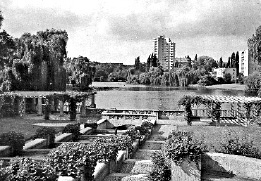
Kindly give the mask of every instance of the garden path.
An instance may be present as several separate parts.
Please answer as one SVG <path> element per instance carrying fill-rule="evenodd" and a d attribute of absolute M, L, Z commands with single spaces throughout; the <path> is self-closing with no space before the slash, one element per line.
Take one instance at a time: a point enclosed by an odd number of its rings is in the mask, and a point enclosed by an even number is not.
<path fill-rule="evenodd" d="M 152 162 L 150 157 L 152 153 L 156 151 L 161 149 L 161 147 L 164 142 L 164 141 L 172 130 L 177 130 L 176 126 L 170 125 L 156 125 L 153 129 L 152 133 L 150 137 L 141 148 L 135 154 L 132 159 L 129 159 L 125 160 L 119 172 L 113 173 L 112 173 L 105 178 L 106 181 L 149 181 L 149 177 L 148 179 L 149 174 L 152 170 Z"/>

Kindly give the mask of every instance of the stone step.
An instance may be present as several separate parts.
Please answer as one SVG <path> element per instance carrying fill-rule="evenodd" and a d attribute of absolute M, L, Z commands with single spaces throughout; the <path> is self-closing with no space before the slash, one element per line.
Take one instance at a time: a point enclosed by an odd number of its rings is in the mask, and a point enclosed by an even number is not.
<path fill-rule="evenodd" d="M 228 173 L 218 172 L 203 172 L 202 175 L 201 180 L 204 181 L 255 181 L 255 180 L 244 178 L 238 177 Z"/>
<path fill-rule="evenodd" d="M 155 150 L 143 149 L 139 149 L 134 156 L 133 159 L 138 159 L 149 160 L 151 159 L 151 155 L 155 152 L 160 150 Z"/>
<path fill-rule="evenodd" d="M 110 174 L 103 180 L 108 181 L 149 181 L 148 174 L 138 174 L 122 173 L 112 173 Z"/>
<path fill-rule="evenodd" d="M 123 173 L 141 174 L 149 174 L 152 170 L 152 168 L 153 164 L 151 160 L 143 160 L 133 159 L 129 159 L 124 161 L 120 172 Z"/>
<path fill-rule="evenodd" d="M 165 141 L 159 141 L 147 140 L 143 146 L 142 149 L 157 150 L 161 150 L 163 145 L 165 144 Z"/>

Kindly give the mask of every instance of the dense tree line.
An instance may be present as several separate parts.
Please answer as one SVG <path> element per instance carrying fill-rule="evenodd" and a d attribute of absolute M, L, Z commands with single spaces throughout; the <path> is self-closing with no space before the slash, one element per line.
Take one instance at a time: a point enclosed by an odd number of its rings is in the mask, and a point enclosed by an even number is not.
<path fill-rule="evenodd" d="M 130 66 L 121 64 L 113 63 L 104 63 L 92 62 L 92 63 L 95 68 L 94 81 L 104 82 L 105 81 L 109 81 L 113 82 L 120 81 L 126 81 L 127 79 L 127 72 Z M 133 67 L 132 65 L 131 67 Z"/>
<path fill-rule="evenodd" d="M 137 59 L 135 59 L 135 68 L 129 70 L 128 72 L 127 83 L 134 84 L 157 85 L 184 86 L 188 86 L 189 84 L 193 84 L 210 85 L 220 83 L 231 83 L 231 75 L 225 75 L 225 79 L 219 78 L 218 80 L 214 79 L 211 73 L 213 68 L 225 67 L 225 62 L 224 64 L 221 57 L 219 62 L 215 61 L 212 57 L 206 56 L 202 56 L 198 57 L 197 54 L 193 60 L 188 56 L 185 57 L 187 61 L 186 64 L 179 65 L 177 61 L 173 69 L 169 72 L 164 71 L 160 65 L 158 60 L 155 55 L 152 54 L 148 57 L 147 62 L 146 71 L 142 71 L 138 70 L 137 65 Z"/>

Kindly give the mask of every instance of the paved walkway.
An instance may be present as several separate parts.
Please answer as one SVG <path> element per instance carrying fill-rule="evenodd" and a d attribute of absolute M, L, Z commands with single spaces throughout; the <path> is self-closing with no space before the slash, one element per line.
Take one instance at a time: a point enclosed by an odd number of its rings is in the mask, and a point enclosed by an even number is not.
<path fill-rule="evenodd" d="M 172 131 L 177 129 L 176 126 L 170 125 L 156 125 L 153 130 L 151 137 L 145 143 L 142 147 L 142 148 L 137 151 L 133 157 L 133 158 L 125 160 L 119 172 L 113 173 L 112 173 L 105 178 L 106 181 L 149 181 L 148 177 L 150 173 L 152 170 L 153 164 L 150 156 L 156 151 L 161 150 L 162 146 L 162 145 L 166 141 L 163 141 Z"/>

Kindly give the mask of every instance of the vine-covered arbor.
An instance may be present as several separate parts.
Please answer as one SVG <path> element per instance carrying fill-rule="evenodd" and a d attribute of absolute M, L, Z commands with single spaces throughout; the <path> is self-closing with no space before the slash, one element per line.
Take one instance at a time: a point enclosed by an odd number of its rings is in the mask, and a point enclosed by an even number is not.
<path fill-rule="evenodd" d="M 96 92 L 78 92 L 74 91 L 58 92 L 50 92 L 44 91 L 40 92 L 22 91 L 15 92 L 6 92 L 0 95 L 0 115 L 1 117 L 18 115 L 22 116 L 26 113 L 35 112 L 39 116 L 45 115 L 44 116 L 45 119 L 49 119 L 50 112 L 60 112 L 60 116 L 64 116 L 64 109 L 70 113 L 70 120 L 75 120 L 77 111 L 81 113 L 82 117 L 86 115 L 87 100 L 88 101 L 89 99 L 90 105 L 87 105 L 92 108 L 96 107 L 95 102 L 95 96 Z"/>
<path fill-rule="evenodd" d="M 179 105 L 184 106 L 185 110 L 185 116 L 187 121 L 190 126 L 191 124 L 191 119 L 193 116 L 197 116 L 201 117 L 206 116 L 211 117 L 212 121 L 213 121 L 219 124 L 220 122 L 220 118 L 223 117 L 230 118 L 234 118 L 239 120 L 248 126 L 252 120 L 254 120 L 259 117 L 261 109 L 261 98 L 257 97 L 233 96 L 208 95 L 201 95 L 189 96 L 187 95 L 179 100 Z M 199 108 L 201 104 L 205 108 Z"/>

